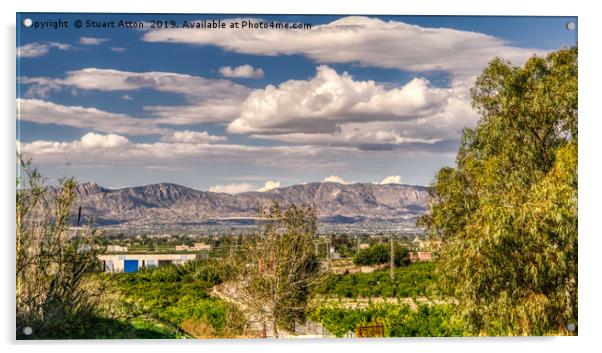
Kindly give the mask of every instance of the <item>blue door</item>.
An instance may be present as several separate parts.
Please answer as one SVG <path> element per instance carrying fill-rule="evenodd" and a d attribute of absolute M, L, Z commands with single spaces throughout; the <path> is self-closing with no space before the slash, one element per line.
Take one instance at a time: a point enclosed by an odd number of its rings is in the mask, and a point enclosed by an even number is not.
<path fill-rule="evenodd" d="M 124 260 L 124 272 L 129 273 L 139 272 L 138 271 L 138 260 Z"/>

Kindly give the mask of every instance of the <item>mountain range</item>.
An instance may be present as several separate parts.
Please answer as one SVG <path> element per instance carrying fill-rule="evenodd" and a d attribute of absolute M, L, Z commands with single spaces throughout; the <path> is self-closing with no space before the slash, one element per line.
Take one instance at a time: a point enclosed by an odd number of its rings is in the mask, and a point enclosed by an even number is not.
<path fill-rule="evenodd" d="M 263 192 L 246 192 L 233 195 L 229 194 L 195 190 L 184 186 L 168 183 L 162 183 L 143 186 L 114 189 L 105 188 L 93 182 L 79 184 L 76 188 L 77 198 L 76 207 L 81 206 L 81 215 L 85 218 L 92 217 L 98 226 L 117 225 L 187 225 L 231 222 L 238 223 L 253 223 L 260 205 L 269 206 L 274 200 L 284 207 L 291 204 L 315 204 L 318 209 L 318 217 L 321 222 L 340 223 L 352 223 L 370 221 L 405 222 L 413 220 L 426 211 L 428 194 L 426 187 L 398 184 L 387 184 L 383 185 L 368 183 L 342 184 L 331 182 L 315 182 L 278 188 Z"/>

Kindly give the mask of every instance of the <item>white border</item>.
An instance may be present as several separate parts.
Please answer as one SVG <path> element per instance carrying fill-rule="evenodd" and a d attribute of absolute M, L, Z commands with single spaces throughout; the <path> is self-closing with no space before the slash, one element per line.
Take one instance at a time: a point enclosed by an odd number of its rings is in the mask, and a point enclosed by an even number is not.
<path fill-rule="evenodd" d="M 375 350 L 382 352 L 439 352 L 443 350 L 451 352 L 552 352 L 587 351 L 599 349 L 600 309 L 600 263 L 596 256 L 602 248 L 601 236 L 598 232 L 597 207 L 601 197 L 598 185 L 602 182 L 599 153 L 602 149 L 597 135 L 602 117 L 597 105 L 600 79 L 600 37 L 602 23 L 592 1 L 523 0 L 489 1 L 467 0 L 408 0 L 404 1 L 380 0 L 361 1 L 343 0 L 299 1 L 295 3 L 240 0 L 199 1 L 193 2 L 189 0 L 143 1 L 103 0 L 98 2 L 67 0 L 22 0 L 17 3 L 3 2 L 2 21 L 3 54 L 2 63 L 4 91 L 1 96 L 4 113 L 2 120 L 2 149 L 0 165 L 4 166 L 2 176 L 0 220 L 4 231 L 0 233 L 2 238 L 3 260 L 1 302 L 3 306 L 0 332 L 4 348 L 10 351 L 37 352 L 41 351 L 80 352 L 95 352 L 131 350 L 143 350 L 149 353 L 176 349 L 180 352 L 216 351 L 279 352 L 284 350 L 288 353 L 314 351 L 368 352 Z M 581 134 L 579 146 L 580 205 L 579 254 L 579 337 L 521 338 L 455 338 L 426 339 L 420 338 L 349 341 L 345 340 L 295 341 L 236 340 L 194 341 L 99 341 L 37 342 L 25 344 L 14 340 L 14 272 L 15 122 L 15 12 L 111 12 L 174 13 L 309 14 L 500 15 L 579 16 L 579 96 L 580 108 L 579 117 Z"/>

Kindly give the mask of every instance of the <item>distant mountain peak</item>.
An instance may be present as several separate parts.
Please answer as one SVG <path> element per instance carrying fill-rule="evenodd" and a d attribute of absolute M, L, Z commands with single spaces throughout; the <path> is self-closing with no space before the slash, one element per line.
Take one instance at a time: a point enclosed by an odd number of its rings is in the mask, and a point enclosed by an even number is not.
<path fill-rule="evenodd" d="M 391 221 L 415 218 L 426 210 L 428 194 L 425 187 L 400 184 L 387 184 L 383 185 L 370 183 L 343 184 L 331 182 L 314 182 L 277 188 L 263 192 L 252 191 L 233 195 L 206 191 L 200 191 L 173 183 L 161 183 L 117 189 L 104 188 L 93 182 L 78 185 L 77 190 L 83 211 L 85 215 L 109 224 L 119 223 L 137 225 L 167 225 L 201 223 L 209 220 L 238 219 L 250 219 L 257 215 L 259 205 L 269 206 L 274 201 L 285 207 L 291 204 L 314 204 L 318 209 L 319 218 L 338 222 L 338 220 L 384 220 Z"/>

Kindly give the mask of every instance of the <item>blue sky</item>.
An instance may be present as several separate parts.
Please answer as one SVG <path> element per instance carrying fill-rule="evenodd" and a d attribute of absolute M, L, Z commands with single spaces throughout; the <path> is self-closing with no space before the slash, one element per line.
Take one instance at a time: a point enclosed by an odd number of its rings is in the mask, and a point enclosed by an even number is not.
<path fill-rule="evenodd" d="M 35 21 L 68 20 L 71 29 L 38 29 L 17 26 L 17 86 L 19 111 L 17 133 L 21 151 L 30 156 L 52 184 L 62 175 L 73 175 L 80 181 L 92 180 L 111 188 L 171 181 L 198 189 L 233 193 L 313 181 L 364 182 L 396 182 L 425 185 L 431 182 L 437 169 L 453 163 L 461 128 L 473 126 L 479 118 L 470 106 L 469 87 L 487 62 L 497 55 L 520 65 L 531 56 L 576 44 L 577 31 L 568 31 L 565 24 L 576 17 L 328 16 L 50 14 L 17 14 L 17 24 L 27 17 Z M 148 23 L 153 20 L 174 20 L 179 25 L 185 21 L 220 19 L 229 24 L 239 18 L 268 22 L 309 23 L 313 29 L 151 29 Z M 145 29 L 73 29 L 75 19 L 99 21 L 145 21 Z"/>

